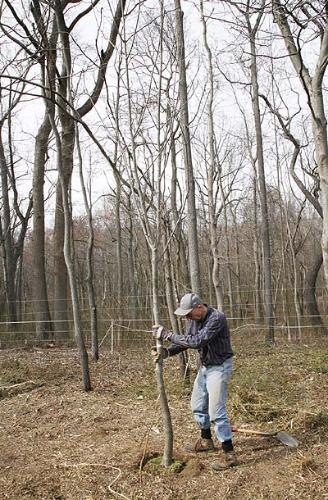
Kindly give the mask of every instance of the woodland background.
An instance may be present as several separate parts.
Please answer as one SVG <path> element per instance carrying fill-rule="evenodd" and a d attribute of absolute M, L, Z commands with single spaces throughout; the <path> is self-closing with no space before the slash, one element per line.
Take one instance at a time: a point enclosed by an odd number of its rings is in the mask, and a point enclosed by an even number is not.
<path fill-rule="evenodd" d="M 40 342 L 70 342 L 74 334 L 82 357 L 86 358 L 84 342 L 91 338 L 93 358 L 98 357 L 99 341 L 112 329 L 120 337 L 144 338 L 153 321 L 170 322 L 173 328 L 181 328 L 172 313 L 180 296 L 191 289 L 201 294 L 206 302 L 224 310 L 233 329 L 262 330 L 267 342 L 274 343 L 276 334 L 298 341 L 314 330 L 326 335 L 327 293 L 328 155 L 325 107 L 327 97 L 325 72 L 328 60 L 327 4 L 323 1 L 171 1 L 35 0 L 31 2 L 2 0 L 0 28 L 1 100 L 0 133 L 1 197 L 0 227 L 2 268 L 0 287 L 1 346 Z"/>

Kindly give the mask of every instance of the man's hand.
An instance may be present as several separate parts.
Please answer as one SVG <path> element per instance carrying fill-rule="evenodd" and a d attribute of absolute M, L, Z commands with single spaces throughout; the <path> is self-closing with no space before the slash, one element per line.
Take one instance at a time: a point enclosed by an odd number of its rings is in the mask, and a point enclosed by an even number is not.
<path fill-rule="evenodd" d="M 157 349 L 155 346 L 151 348 L 151 353 L 154 364 L 155 363 L 159 362 L 160 359 L 166 359 L 168 356 L 168 350 L 165 348 L 161 348 L 161 352 L 159 353 L 158 354 Z"/>
<path fill-rule="evenodd" d="M 154 325 L 153 328 L 153 335 L 155 339 L 163 341 L 167 340 L 167 341 L 171 340 L 171 336 L 173 335 L 173 332 L 169 331 L 162 326 L 160 325 Z"/>

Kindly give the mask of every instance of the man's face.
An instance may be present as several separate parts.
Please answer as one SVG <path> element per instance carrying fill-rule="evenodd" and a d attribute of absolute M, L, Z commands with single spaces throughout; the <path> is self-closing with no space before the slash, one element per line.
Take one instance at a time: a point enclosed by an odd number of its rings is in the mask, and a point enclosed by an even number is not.
<path fill-rule="evenodd" d="M 189 320 L 194 320 L 198 321 L 198 320 L 202 319 L 203 315 L 203 306 L 200 304 L 191 309 L 193 310 L 184 317 Z"/>

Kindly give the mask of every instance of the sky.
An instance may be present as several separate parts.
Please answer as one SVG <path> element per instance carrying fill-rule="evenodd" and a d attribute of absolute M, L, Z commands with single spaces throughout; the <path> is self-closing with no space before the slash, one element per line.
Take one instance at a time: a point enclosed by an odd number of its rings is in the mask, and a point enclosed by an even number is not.
<path fill-rule="evenodd" d="M 222 13 L 222 2 L 205 2 L 205 8 L 209 11 L 213 8 L 213 19 L 209 21 L 208 30 L 210 46 L 218 52 L 215 61 L 216 82 L 218 91 L 215 106 L 215 121 L 222 133 L 229 131 L 239 137 L 242 121 L 235 102 L 235 97 L 230 84 L 225 77 L 240 81 L 247 78 L 236 63 L 236 58 L 244 58 L 247 66 L 247 47 L 243 41 L 243 36 L 236 33 L 227 12 Z M 185 13 L 184 19 L 187 41 L 187 75 L 191 85 L 189 106 L 191 117 L 195 114 L 199 104 L 202 100 L 201 93 L 204 88 L 207 74 L 206 64 L 200 59 L 203 51 L 202 29 L 199 12 L 191 1 L 182 1 L 182 7 Z M 111 20 L 106 18 L 106 10 L 107 2 L 101 2 L 102 9 L 88 17 L 73 34 L 72 47 L 76 50 L 82 47 L 85 52 L 85 58 L 80 56 L 74 60 L 75 77 L 80 77 L 79 67 L 83 64 L 87 68 L 80 83 L 85 82 L 86 87 L 92 88 L 96 56 L 95 43 L 99 34 L 98 51 L 102 50 L 102 32 L 107 36 Z M 21 175 L 27 172 L 27 176 L 22 176 L 20 182 L 26 193 L 30 189 L 34 151 L 34 137 L 43 117 L 44 109 L 43 102 L 39 99 L 24 102 L 17 113 L 18 123 L 16 124 L 18 156 L 22 158 L 17 167 L 17 172 Z M 103 206 L 103 195 L 109 192 L 114 184 L 112 175 L 105 160 L 95 148 L 86 143 L 82 146 L 87 178 L 90 164 L 92 165 L 92 200 L 96 202 L 95 209 Z M 105 93 L 97 106 L 97 112 L 90 113 L 86 120 L 100 139 L 109 130 L 108 123 L 104 117 L 104 107 Z M 52 224 L 54 211 L 54 188 L 57 176 L 54 166 L 54 161 L 50 160 L 47 176 L 46 190 L 52 194 L 47 203 L 47 223 Z M 76 168 L 72 178 L 72 197 L 75 215 L 84 213 L 79 176 Z M 299 82 L 287 62 L 288 72 L 282 69 L 279 75 L 279 84 L 281 88 L 299 88 Z M 250 99 L 244 87 L 239 86 L 236 91 L 240 104 L 245 108 L 247 117 L 251 121 Z M 259 68 L 262 88 L 268 89 L 269 59 L 261 57 Z M 115 80 L 112 64 L 108 72 L 109 95 L 115 92 Z M 72 5 L 70 14 L 74 17 L 78 9 L 89 4 L 89 0 L 85 0 L 78 6 Z M 296 106 L 296 94 L 288 90 L 288 101 Z M 313 64 L 315 51 L 306 53 L 306 61 Z M 281 58 L 283 51 L 282 44 L 277 44 L 276 57 Z M 158 2 L 148 0 L 145 5 L 156 8 Z M 193 127 L 207 127 L 204 122 L 193 122 Z M 305 95 L 301 92 L 301 99 L 306 113 Z M 105 139 L 101 139 L 103 145 L 111 149 Z M 272 131 L 264 129 L 265 136 L 269 136 Z M 172 7 L 174 2 L 165 2 L 165 6 Z M 108 3 L 113 6 L 116 2 L 112 0 Z M 196 92 L 192 94 L 193 89 L 197 87 Z M 129 2 L 130 7 L 136 2 Z M 102 124 L 98 123 L 101 116 Z"/>

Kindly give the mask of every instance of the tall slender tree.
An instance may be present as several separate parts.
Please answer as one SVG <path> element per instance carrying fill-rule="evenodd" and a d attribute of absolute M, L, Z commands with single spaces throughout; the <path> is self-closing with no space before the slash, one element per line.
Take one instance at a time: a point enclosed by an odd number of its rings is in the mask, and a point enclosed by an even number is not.
<path fill-rule="evenodd" d="M 180 0 L 175 0 L 176 29 L 177 49 L 177 54 L 179 73 L 179 98 L 180 124 L 182 135 L 187 198 L 187 226 L 189 263 L 192 289 L 196 293 L 202 294 L 201 276 L 200 267 L 198 241 L 197 216 L 196 206 L 194 174 L 192 157 L 189 114 L 187 81 L 184 30 L 183 23 L 183 13 Z"/>
<path fill-rule="evenodd" d="M 327 285 L 328 283 L 328 150 L 327 127 L 323 87 L 323 81 L 328 63 L 328 23 L 327 6 L 318 1 L 313 2 L 313 4 L 305 5 L 294 2 L 288 8 L 279 0 L 272 0 L 273 14 L 280 31 L 282 39 L 288 55 L 305 93 L 311 116 L 315 149 L 315 154 L 320 180 L 320 194 L 323 217 L 322 246 L 323 254 L 323 266 Z M 307 40 L 313 40 L 314 36 L 319 40 L 319 51 L 312 77 L 303 55 L 302 45 L 306 45 Z"/>

